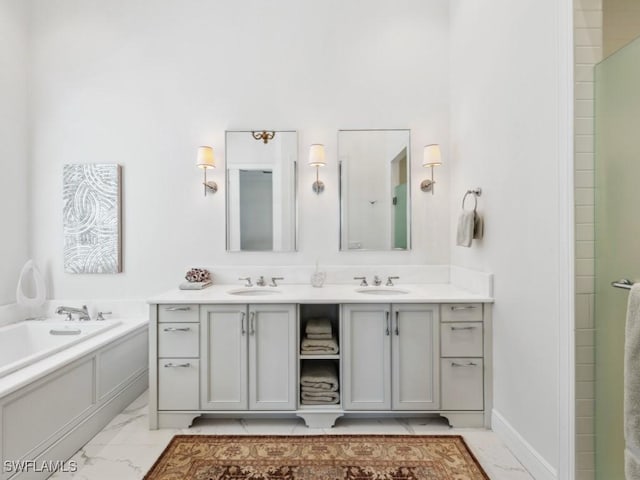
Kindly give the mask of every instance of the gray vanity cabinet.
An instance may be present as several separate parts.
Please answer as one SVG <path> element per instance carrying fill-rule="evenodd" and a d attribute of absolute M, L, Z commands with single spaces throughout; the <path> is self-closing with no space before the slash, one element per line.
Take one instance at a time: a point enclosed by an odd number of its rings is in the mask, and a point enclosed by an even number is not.
<path fill-rule="evenodd" d="M 360 410 L 364 411 L 379 410 L 437 410 L 439 406 L 439 314 L 437 305 L 425 304 L 390 305 L 386 304 L 343 304 L 343 346 L 344 350 L 343 379 L 343 397 L 345 410 Z"/>
<path fill-rule="evenodd" d="M 296 310 L 294 305 L 202 305 L 200 309 L 201 326 L 200 409 L 221 411 L 244 410 L 296 410 L 296 372 L 295 368 L 296 320 Z"/>

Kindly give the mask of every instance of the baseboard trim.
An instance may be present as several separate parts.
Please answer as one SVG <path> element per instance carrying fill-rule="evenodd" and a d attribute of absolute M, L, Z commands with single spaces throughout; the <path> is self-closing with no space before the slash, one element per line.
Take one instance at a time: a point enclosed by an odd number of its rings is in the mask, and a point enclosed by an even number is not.
<path fill-rule="evenodd" d="M 520 434 L 495 408 L 492 412 L 492 429 L 498 436 L 501 440 L 536 480 L 558 480 L 558 474 L 557 469 L 553 468 Z"/>

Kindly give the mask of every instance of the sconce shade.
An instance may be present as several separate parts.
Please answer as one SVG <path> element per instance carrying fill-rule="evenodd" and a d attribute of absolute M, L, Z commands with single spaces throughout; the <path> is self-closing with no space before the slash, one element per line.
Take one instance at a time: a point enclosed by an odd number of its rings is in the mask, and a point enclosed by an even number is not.
<path fill-rule="evenodd" d="M 309 152 L 309 165 L 318 167 L 326 165 L 325 152 L 324 145 L 320 144 L 311 144 Z"/>
<path fill-rule="evenodd" d="M 422 164 L 424 167 L 441 165 L 442 163 L 441 152 L 439 144 L 433 144 L 431 145 L 425 145 L 424 150 L 423 162 Z"/>
<path fill-rule="evenodd" d="M 201 168 L 205 169 L 212 168 L 216 168 L 214 155 L 213 148 L 209 146 L 199 146 L 197 154 L 197 160 L 196 165 Z"/>

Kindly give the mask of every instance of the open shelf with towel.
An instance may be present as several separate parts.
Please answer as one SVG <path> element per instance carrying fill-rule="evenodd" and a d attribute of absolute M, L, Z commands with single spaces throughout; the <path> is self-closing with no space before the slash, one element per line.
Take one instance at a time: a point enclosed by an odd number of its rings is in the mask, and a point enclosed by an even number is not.
<path fill-rule="evenodd" d="M 300 325 L 299 332 L 299 408 L 304 410 L 313 409 L 341 409 L 340 386 L 340 326 L 339 313 L 340 309 L 338 304 L 301 304 L 299 312 Z"/>

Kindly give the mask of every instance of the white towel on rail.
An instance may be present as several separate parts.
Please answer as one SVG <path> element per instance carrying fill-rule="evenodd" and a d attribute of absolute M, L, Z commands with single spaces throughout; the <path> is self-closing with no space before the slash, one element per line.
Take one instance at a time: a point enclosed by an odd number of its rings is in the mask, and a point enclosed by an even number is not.
<path fill-rule="evenodd" d="M 640 480 L 640 281 L 632 287 L 629 293 L 626 324 L 624 362 L 624 425 L 625 447 L 625 470 L 626 480 Z"/>

